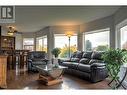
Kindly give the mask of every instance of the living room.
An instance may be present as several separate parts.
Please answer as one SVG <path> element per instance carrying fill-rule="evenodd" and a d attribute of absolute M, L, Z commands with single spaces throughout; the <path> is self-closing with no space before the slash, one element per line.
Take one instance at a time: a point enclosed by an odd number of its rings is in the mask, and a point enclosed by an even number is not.
<path fill-rule="evenodd" d="M 97 59 L 96 63 L 102 63 L 100 56 L 98 62 L 98 52 L 102 51 L 105 52 L 111 48 L 117 51 L 117 48 L 121 49 L 127 49 L 127 31 L 126 33 L 127 28 L 126 24 L 127 24 L 127 6 L 10 6 L 2 8 L 9 8 L 14 10 L 14 18 L 12 21 L 4 23 L 0 23 L 1 29 L 1 53 L 2 57 L 5 56 L 4 62 L 5 62 L 8 68 L 4 69 L 7 75 L 4 74 L 3 76 L 5 80 L 0 88 L 8 89 L 127 89 L 127 77 L 122 77 L 127 74 L 125 73 L 126 69 L 120 69 L 118 76 L 120 77 L 120 80 L 117 79 L 112 82 L 111 85 L 107 85 L 110 83 L 111 79 L 108 77 L 105 64 L 95 64 L 87 62 L 88 63 L 84 63 L 89 68 L 83 67 L 81 61 L 82 57 L 86 59 L 86 56 L 90 54 L 90 60 L 94 59 L 93 56 Z M 39 63 L 44 63 L 50 65 L 53 63 L 58 63 L 62 66 L 58 69 L 58 64 L 52 64 L 56 69 L 56 73 L 54 69 L 52 74 L 57 74 L 56 78 L 50 82 L 48 82 L 50 79 L 44 76 L 44 73 L 41 67 Z M 58 58 L 54 58 L 53 50 L 57 49 L 60 50 Z M 78 57 L 71 56 L 77 51 L 78 52 L 76 56 L 82 56 L 77 60 Z M 35 60 L 29 58 L 35 56 L 37 56 Z M 41 62 L 37 57 L 41 57 Z M 95 72 L 95 67 L 99 68 Z M 45 79 L 47 85 L 45 85 L 44 81 Z M 79 70 L 83 72 L 78 73 Z M 76 76 L 79 75 L 84 78 Z M 117 87 L 113 88 L 112 85 Z M 99 69 L 103 67 L 105 69 Z M 77 73 L 75 77 L 74 73 Z M 39 65 L 33 65 L 34 64 L 39 64 Z M 75 70 L 70 70 L 70 68 L 73 69 Z M 94 64 L 92 65 L 87 65 L 89 64 Z M 94 53 L 97 52 L 97 55 Z M 71 61 L 71 63 L 67 63 Z M 52 78 L 55 76 L 53 75 Z M 47 74 L 47 68 L 46 71 Z"/>

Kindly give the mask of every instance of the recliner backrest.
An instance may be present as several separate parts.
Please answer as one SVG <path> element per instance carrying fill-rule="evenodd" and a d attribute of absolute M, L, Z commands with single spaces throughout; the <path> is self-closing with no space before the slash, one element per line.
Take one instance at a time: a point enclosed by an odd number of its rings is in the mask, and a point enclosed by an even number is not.
<path fill-rule="evenodd" d="M 91 56 L 93 52 L 84 52 L 82 58 L 86 58 L 91 59 Z"/>
<path fill-rule="evenodd" d="M 92 52 L 84 52 L 80 61 L 79 62 L 83 64 L 89 64 L 89 62 L 91 58 Z"/>
<path fill-rule="evenodd" d="M 89 64 L 98 63 L 104 63 L 103 59 L 102 58 L 102 54 L 104 54 L 104 52 L 94 51 L 91 56 L 91 61 L 90 59 Z"/>
<path fill-rule="evenodd" d="M 33 52 L 29 52 L 28 55 L 28 59 L 38 58 L 45 59 L 46 57 L 46 52 L 44 51 L 31 51 Z"/>
<path fill-rule="evenodd" d="M 83 52 L 81 51 L 78 51 L 74 52 L 71 56 L 70 61 L 73 62 L 79 62 L 79 61 L 82 57 Z"/>

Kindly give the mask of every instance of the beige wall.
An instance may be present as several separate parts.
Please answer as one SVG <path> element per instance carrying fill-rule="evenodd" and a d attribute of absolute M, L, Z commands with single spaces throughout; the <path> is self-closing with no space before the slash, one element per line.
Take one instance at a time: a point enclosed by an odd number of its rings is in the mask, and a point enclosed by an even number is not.
<path fill-rule="evenodd" d="M 76 34 L 80 31 L 80 26 L 78 25 L 70 25 L 72 26 L 69 25 L 67 26 L 51 26 L 52 30 L 54 33 L 55 34 L 66 34 L 66 32 L 71 31 Z"/>
<path fill-rule="evenodd" d="M 37 37 L 43 36 L 47 35 L 49 31 L 49 27 L 46 27 L 36 32 L 35 35 Z"/>
<path fill-rule="evenodd" d="M 119 8 L 115 14 L 114 15 L 114 24 L 116 25 L 120 23 L 126 19 L 127 19 L 127 7 L 126 6 L 122 6 L 124 7 Z"/>

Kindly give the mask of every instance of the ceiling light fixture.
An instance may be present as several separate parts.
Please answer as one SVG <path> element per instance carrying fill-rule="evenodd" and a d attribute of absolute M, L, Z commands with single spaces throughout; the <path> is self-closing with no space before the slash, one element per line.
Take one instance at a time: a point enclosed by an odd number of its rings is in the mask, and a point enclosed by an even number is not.
<path fill-rule="evenodd" d="M 6 33 L 10 36 L 13 36 L 15 32 L 16 32 L 18 31 L 14 28 L 16 27 L 10 26 L 8 28 L 8 32 Z"/>

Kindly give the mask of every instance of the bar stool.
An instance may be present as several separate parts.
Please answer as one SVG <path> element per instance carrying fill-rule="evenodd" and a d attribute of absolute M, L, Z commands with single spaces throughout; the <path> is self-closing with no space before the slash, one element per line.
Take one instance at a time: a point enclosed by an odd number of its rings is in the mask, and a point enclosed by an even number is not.
<path fill-rule="evenodd" d="M 23 60 L 24 58 L 23 62 L 24 60 L 24 66 L 25 64 L 27 68 L 27 64 L 28 54 L 29 51 L 28 50 L 24 50 L 23 53 Z"/>
<path fill-rule="evenodd" d="M 16 65 L 16 58 L 15 54 L 13 50 L 11 50 L 6 53 L 8 54 L 7 61 L 7 65 L 9 69 L 15 69 Z"/>
<path fill-rule="evenodd" d="M 19 50 L 16 50 L 15 53 L 16 58 L 16 62 L 18 65 L 19 67 L 20 63 L 20 54 Z"/>

